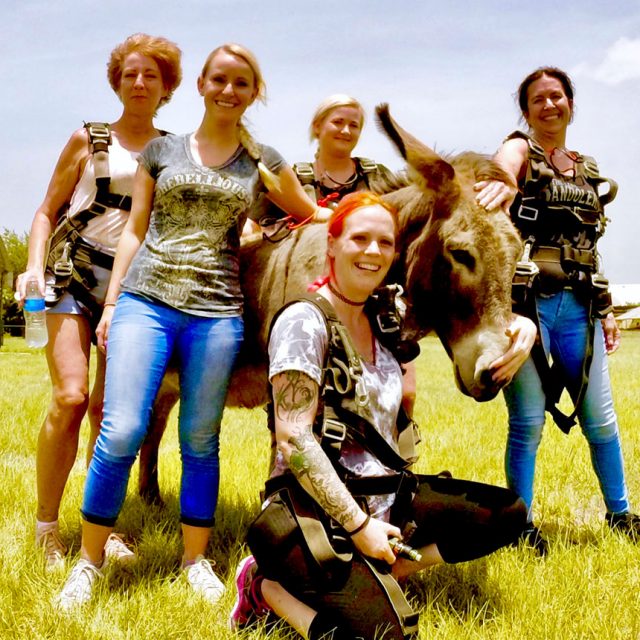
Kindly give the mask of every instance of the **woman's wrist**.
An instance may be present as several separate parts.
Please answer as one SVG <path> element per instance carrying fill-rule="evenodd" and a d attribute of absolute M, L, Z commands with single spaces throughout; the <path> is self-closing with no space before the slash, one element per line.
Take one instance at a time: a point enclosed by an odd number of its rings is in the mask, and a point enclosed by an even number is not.
<path fill-rule="evenodd" d="M 353 530 L 348 532 L 348 535 L 351 537 L 355 536 L 366 528 L 371 518 L 370 514 L 366 514 L 364 520 L 354 529 Z"/>

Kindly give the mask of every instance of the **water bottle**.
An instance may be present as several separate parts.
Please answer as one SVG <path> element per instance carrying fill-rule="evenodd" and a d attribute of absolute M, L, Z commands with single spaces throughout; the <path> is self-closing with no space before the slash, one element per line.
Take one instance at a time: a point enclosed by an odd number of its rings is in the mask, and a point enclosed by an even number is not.
<path fill-rule="evenodd" d="M 23 309 L 25 321 L 25 338 L 27 346 L 34 348 L 44 347 L 48 341 L 48 336 L 46 322 L 45 300 L 40 291 L 36 280 L 32 279 L 27 282 L 25 299 Z"/>

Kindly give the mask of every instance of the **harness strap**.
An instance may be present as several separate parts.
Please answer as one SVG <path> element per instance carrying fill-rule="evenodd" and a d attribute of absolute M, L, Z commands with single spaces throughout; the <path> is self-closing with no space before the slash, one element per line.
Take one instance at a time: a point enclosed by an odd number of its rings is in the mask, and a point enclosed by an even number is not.
<path fill-rule="evenodd" d="M 350 562 L 352 556 L 351 551 L 342 553 L 337 551 L 330 540 L 324 525 L 319 518 L 319 508 L 311 496 L 306 493 L 291 473 L 286 473 L 282 475 L 268 479 L 265 484 L 265 498 L 277 492 L 286 490 L 294 515 L 313 558 L 323 568 L 328 571 L 334 563 Z M 341 527 L 327 516 L 333 539 L 339 534 L 347 549 L 349 547 L 347 534 Z"/>
<path fill-rule="evenodd" d="M 405 637 L 412 637 L 418 633 L 418 629 L 419 613 L 413 610 L 407 601 L 403 591 L 399 584 L 393 576 L 390 571 L 381 572 L 373 562 L 363 555 L 362 558 L 368 566 L 385 592 L 399 621 L 403 633 Z"/>
<path fill-rule="evenodd" d="M 331 304 L 318 293 L 305 295 L 290 303 L 305 301 L 315 305 L 321 313 L 325 320 L 329 342 L 323 365 L 325 382 L 322 400 L 323 407 L 316 420 L 313 431 L 319 436 L 321 446 L 342 478 L 348 477 L 351 473 L 340 464 L 341 449 L 345 441 L 354 442 L 377 458 L 382 464 L 396 472 L 405 472 L 417 459 L 416 446 L 420 441 L 418 427 L 401 406 L 397 417 L 398 441 L 398 451 L 387 441 L 370 422 L 358 414 L 342 406 L 345 395 L 353 397 L 359 406 L 364 406 L 368 400 L 362 377 L 362 363 L 348 332 L 337 316 Z M 268 406 L 270 430 L 274 428 L 272 402 Z M 282 311 L 287 305 L 273 317 L 272 326 Z"/>
<path fill-rule="evenodd" d="M 344 437 L 340 443 L 340 447 L 344 441 L 355 442 L 373 455 L 385 466 L 395 471 L 403 471 L 409 468 L 413 463 L 414 459 L 407 460 L 401 456 L 375 428 L 369 421 L 341 406 L 335 407 L 325 401 L 324 413 L 325 423 L 327 419 L 333 424 L 339 424 L 344 426 Z M 330 452 L 335 455 L 334 451 Z"/>
<path fill-rule="evenodd" d="M 576 417 L 587 390 L 589 375 L 593 354 L 593 345 L 595 329 L 592 312 L 592 302 L 590 301 L 588 307 L 588 318 L 587 341 L 585 347 L 585 354 L 582 365 L 580 384 L 575 395 L 569 390 L 574 403 L 574 408 L 570 415 L 564 414 L 557 406 L 566 384 L 563 373 L 558 363 L 550 364 L 541 339 L 537 340 L 531 351 L 531 356 L 541 381 L 542 387 L 545 394 L 545 408 L 551 415 L 555 423 L 566 435 L 576 423 Z M 533 319 L 540 335 L 540 321 L 534 296 L 531 296 L 533 309 L 529 317 Z"/>
<path fill-rule="evenodd" d="M 81 237 L 81 233 L 91 220 L 106 213 L 108 209 L 131 210 L 132 200 L 130 196 L 110 192 L 109 147 L 113 141 L 108 123 L 94 122 L 85 122 L 84 126 L 88 134 L 94 168 L 96 187 L 96 196 L 89 206 L 71 217 L 64 211 L 50 239 L 47 263 L 47 268 L 53 272 L 55 279 L 53 286 L 54 296 L 47 304 L 54 304 L 62 293 L 73 285 L 73 295 L 77 298 L 93 313 L 101 308 L 83 288 L 91 289 L 96 285 L 90 270 L 92 264 L 111 270 L 113 265 L 113 257 L 101 251 L 100 247 L 90 245 Z M 79 263 L 86 263 L 87 268 L 80 269 Z"/>

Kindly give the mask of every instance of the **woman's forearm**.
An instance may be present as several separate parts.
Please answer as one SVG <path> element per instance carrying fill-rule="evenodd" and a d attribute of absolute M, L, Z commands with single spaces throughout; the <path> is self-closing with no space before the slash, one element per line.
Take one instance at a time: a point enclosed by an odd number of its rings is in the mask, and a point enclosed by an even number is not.
<path fill-rule="evenodd" d="M 363 512 L 340 479 L 331 463 L 312 433 L 312 425 L 308 424 L 292 429 L 287 443 L 289 468 L 303 487 L 318 503 L 324 511 L 348 531 L 355 529 L 363 519 Z"/>
<path fill-rule="evenodd" d="M 298 371 L 286 371 L 275 376 L 272 380 L 277 444 L 291 471 L 306 491 L 315 499 L 325 512 L 349 531 L 358 527 L 366 517 L 339 477 L 327 456 L 313 434 L 313 425 L 318 405 L 318 386 L 311 378 Z"/>

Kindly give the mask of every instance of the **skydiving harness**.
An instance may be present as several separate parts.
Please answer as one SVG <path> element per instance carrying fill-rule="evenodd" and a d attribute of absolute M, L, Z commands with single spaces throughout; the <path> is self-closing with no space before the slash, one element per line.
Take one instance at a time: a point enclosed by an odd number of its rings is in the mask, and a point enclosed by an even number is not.
<path fill-rule="evenodd" d="M 320 293 L 306 295 L 285 305 L 274 318 L 272 327 L 280 313 L 290 305 L 302 300 L 313 304 L 321 313 L 325 321 L 328 339 L 328 347 L 324 357 L 322 391 L 319 410 L 314 425 L 314 431 L 323 449 L 352 494 L 363 496 L 398 492 L 406 479 L 408 469 L 417 459 L 415 448 L 420 439 L 418 428 L 401 407 L 398 417 L 398 451 L 396 451 L 359 410 L 365 408 L 369 401 L 362 375 L 363 371 L 361 359 L 346 328 L 338 318 L 331 304 Z M 397 316 L 396 308 L 389 310 L 388 300 L 379 301 L 374 294 L 369 301 L 367 310 L 377 339 L 395 354 L 401 329 L 401 320 Z M 355 443 L 369 452 L 395 474 L 371 478 L 357 478 L 340 463 L 341 450 L 345 443 Z M 274 430 L 273 407 L 270 402 L 268 409 L 270 429 Z M 390 289 L 400 295 L 402 289 L 397 285 L 389 285 L 380 289 Z M 345 400 L 353 400 L 358 410 L 354 411 L 345 406 Z"/>
<path fill-rule="evenodd" d="M 416 446 L 420 441 L 418 427 L 401 408 L 398 418 L 398 451 L 391 445 L 360 412 L 369 402 L 362 376 L 362 362 L 346 328 L 338 318 L 331 304 L 318 293 L 306 295 L 291 302 L 281 309 L 271 322 L 272 329 L 280 313 L 291 304 L 301 301 L 312 303 L 324 317 L 328 338 L 328 346 L 324 358 L 319 410 L 314 423 L 314 432 L 340 478 L 364 510 L 368 511 L 366 497 L 372 495 L 397 494 L 393 509 L 406 514 L 417 487 L 417 479 L 408 469 L 417 459 Z M 266 481 L 265 494 L 271 501 L 252 524 L 247 535 L 247 543 L 266 575 L 276 579 L 284 566 L 294 571 L 298 562 L 305 562 L 317 582 L 331 587 L 334 582 L 342 583 L 353 558 L 353 545 L 348 534 L 337 522 L 330 518 L 304 490 L 290 471 Z M 389 572 L 382 572 L 363 555 L 363 560 L 381 583 L 406 635 L 416 633 L 418 618 Z M 340 462 L 342 447 L 348 443 L 357 443 L 393 472 L 388 476 L 357 477 Z M 377 308 L 375 297 L 369 314 L 377 338 L 392 351 L 401 327 L 395 312 Z M 267 406 L 269 429 L 275 430 L 273 402 Z M 356 411 L 343 406 L 345 399 L 355 401 Z M 389 342 L 389 334 L 394 334 L 394 339 Z"/>
<path fill-rule="evenodd" d="M 293 168 L 295 173 L 307 194 L 315 201 L 317 198 L 315 188 L 316 181 L 314 172 L 313 163 L 305 162 L 295 164 Z M 373 160 L 362 157 L 353 157 L 356 167 L 357 181 L 363 178 L 368 182 L 368 174 L 377 172 L 379 166 Z M 340 194 L 336 192 L 335 198 L 333 193 L 326 197 L 331 201 L 340 197 Z"/>
<path fill-rule="evenodd" d="M 308 162 L 302 162 L 294 164 L 293 169 L 304 190 L 313 202 L 324 208 L 335 208 L 342 196 L 338 191 L 327 194 L 325 197 L 318 199 L 315 187 L 316 183 L 313 164 Z M 263 238 L 271 242 L 280 242 L 290 235 L 291 231 L 301 226 L 307 221 L 298 224 L 291 216 L 276 216 L 267 214 L 259 220 L 260 226 L 270 228 L 269 232 L 263 232 Z M 368 182 L 367 175 L 378 171 L 378 166 L 373 160 L 362 157 L 354 157 L 357 176 L 356 183 L 364 177 Z"/>
<path fill-rule="evenodd" d="M 110 127 L 107 123 L 89 122 L 83 124 L 88 134 L 96 181 L 96 195 L 92 203 L 85 209 L 70 217 L 67 208 L 60 213 L 58 222 L 50 240 L 46 268 L 56 277 L 52 287 L 48 288 L 46 301 L 48 306 L 54 306 L 66 289 L 88 308 L 93 317 L 100 316 L 101 307 L 89 292 L 97 285 L 92 269 L 92 264 L 111 271 L 113 264 L 113 256 L 101 249 L 100 245 L 88 241 L 80 235 L 92 219 L 104 214 L 108 209 L 131 210 L 131 196 L 109 192 L 110 180 L 108 153 L 112 140 Z"/>
<path fill-rule="evenodd" d="M 555 174 L 546 161 L 544 150 L 536 141 L 519 131 L 506 138 L 523 137 L 529 145 L 529 157 L 523 191 L 511 209 L 512 220 L 525 240 L 522 257 L 517 264 L 513 280 L 512 293 L 514 309 L 524 314 L 535 322 L 539 337 L 531 351 L 531 356 L 540 377 L 546 400 L 546 409 L 552 416 L 557 426 L 565 433 L 569 433 L 587 389 L 593 353 L 594 317 L 604 318 L 612 309 L 608 281 L 599 270 L 596 242 L 603 235 L 607 220 L 604 214 L 604 206 L 613 200 L 617 192 L 617 185 L 614 181 L 600 176 L 596 162 L 592 157 L 576 155 L 576 175 L 592 186 L 599 205 L 592 209 L 544 201 L 541 195 L 544 188 L 550 184 Z M 557 406 L 566 384 L 558 362 L 550 365 L 542 343 L 535 293 L 548 293 L 549 282 L 553 293 L 569 286 L 585 299 L 588 312 L 587 344 L 583 361 L 580 386 L 572 395 L 574 409 L 570 415 L 564 415 Z M 558 245 L 539 242 L 538 238 L 549 238 L 555 233 L 568 229 L 570 233 L 575 233 L 580 227 L 587 228 L 593 233 L 593 249 L 577 249 L 567 241 Z M 604 183 L 609 185 L 608 191 L 601 196 L 597 188 Z"/>

